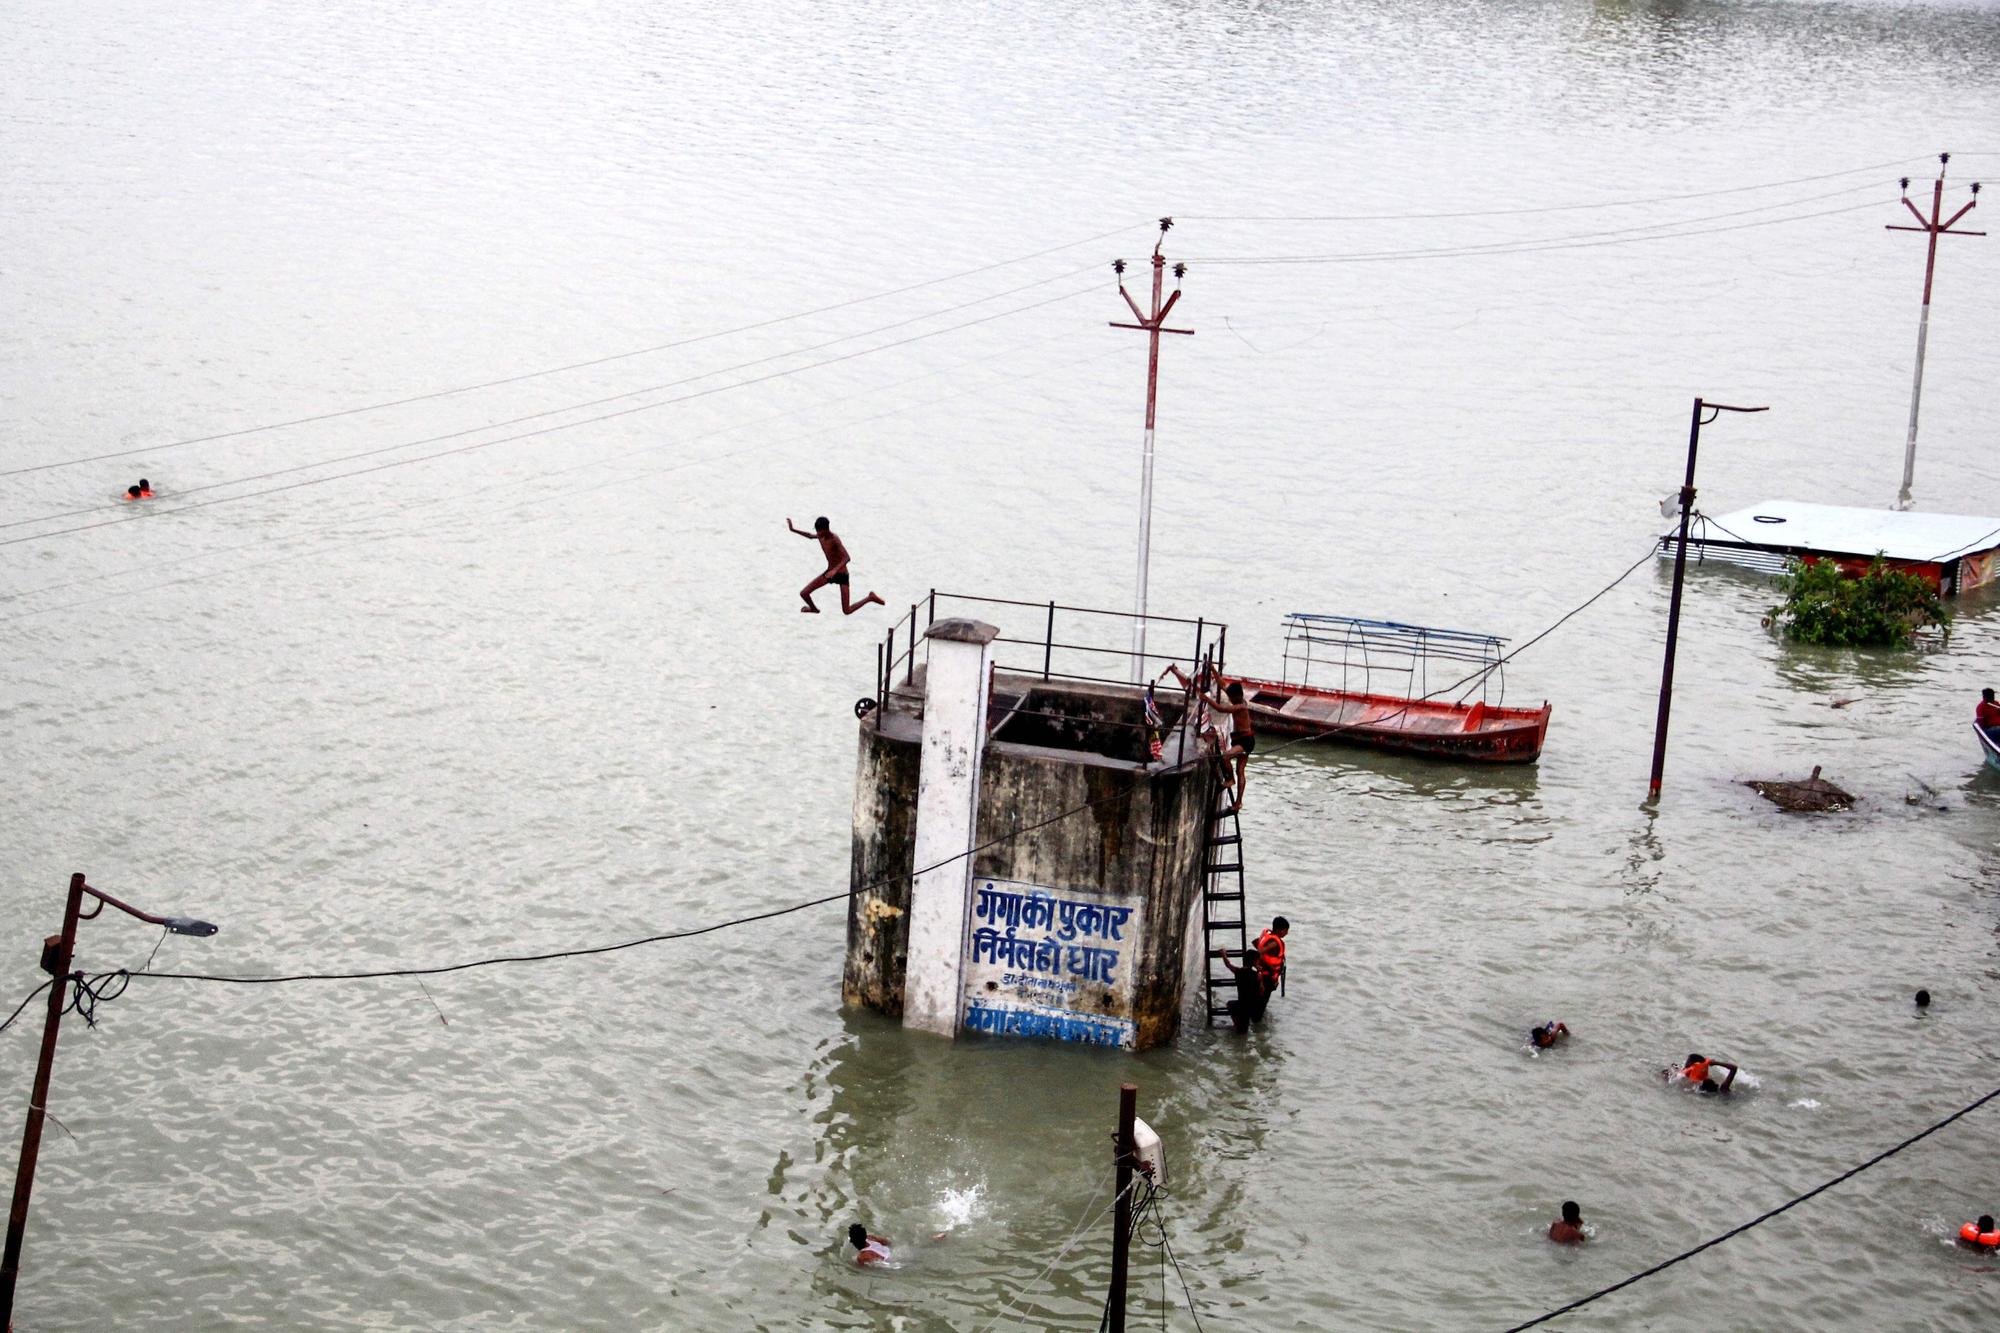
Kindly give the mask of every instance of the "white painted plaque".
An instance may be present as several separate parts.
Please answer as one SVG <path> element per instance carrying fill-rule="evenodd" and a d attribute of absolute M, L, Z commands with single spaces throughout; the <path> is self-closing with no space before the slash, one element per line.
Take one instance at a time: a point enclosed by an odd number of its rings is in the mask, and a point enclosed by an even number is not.
<path fill-rule="evenodd" d="M 1086 894 L 1016 881 L 980 877 L 973 881 L 963 968 L 966 981 L 960 1030 L 1127 1047 L 1134 1045 L 1136 1027 L 1130 1015 L 1144 917 L 1135 899 Z"/>

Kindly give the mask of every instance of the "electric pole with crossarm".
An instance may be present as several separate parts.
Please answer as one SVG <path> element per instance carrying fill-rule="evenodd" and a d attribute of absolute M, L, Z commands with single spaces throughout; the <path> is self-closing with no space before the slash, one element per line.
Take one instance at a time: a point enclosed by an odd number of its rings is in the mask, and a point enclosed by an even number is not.
<path fill-rule="evenodd" d="M 1945 169 L 1951 154 L 1940 153 L 1940 170 L 1933 189 L 1932 207 L 1928 219 L 1907 197 L 1910 178 L 1902 178 L 1903 203 L 1919 225 L 1887 225 L 1889 230 L 1926 232 L 1928 237 L 1927 254 L 1912 394 L 1909 414 L 1902 479 L 1896 509 L 1907 509 L 1911 506 L 1914 459 L 1938 236 L 1943 235 L 1985 236 L 1983 231 L 1954 230 L 1952 226 L 1975 207 L 1980 186 L 1976 181 L 1971 186 L 1973 198 L 1948 219 L 1941 221 Z"/>
<path fill-rule="evenodd" d="M 1161 332 L 1192 336 L 1194 330 L 1164 327 L 1165 317 L 1180 297 L 1179 282 L 1186 272 L 1186 264 L 1176 263 L 1173 267 L 1177 287 L 1162 306 L 1163 281 L 1166 263 L 1161 248 L 1173 220 L 1169 217 L 1159 219 L 1160 238 L 1151 257 L 1152 273 L 1151 316 L 1141 311 L 1123 284 L 1124 259 L 1114 261 L 1114 272 L 1119 275 L 1119 290 L 1138 323 L 1111 322 L 1111 327 L 1142 330 L 1149 333 L 1149 360 L 1142 465 L 1133 655 L 1133 682 L 1143 684 L 1149 677 L 1146 655 L 1147 602 L 1155 431 L 1155 411 Z"/>

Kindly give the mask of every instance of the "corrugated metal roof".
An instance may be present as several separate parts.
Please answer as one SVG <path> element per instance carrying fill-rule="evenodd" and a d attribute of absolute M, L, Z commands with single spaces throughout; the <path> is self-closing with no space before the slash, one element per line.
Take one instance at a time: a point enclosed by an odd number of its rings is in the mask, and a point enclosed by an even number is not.
<path fill-rule="evenodd" d="M 2000 547 L 2000 518 L 1844 507 L 1783 500 L 1773 500 L 1712 518 L 1698 516 L 1690 532 L 1691 551 L 1697 542 L 1708 543 L 1710 557 L 1718 556 L 1717 543 L 1738 541 L 1765 548 L 1795 549 L 1863 557 L 1880 552 L 1895 560 L 1936 562 Z M 1663 547 L 1671 547 L 1672 531 L 1663 538 Z"/>

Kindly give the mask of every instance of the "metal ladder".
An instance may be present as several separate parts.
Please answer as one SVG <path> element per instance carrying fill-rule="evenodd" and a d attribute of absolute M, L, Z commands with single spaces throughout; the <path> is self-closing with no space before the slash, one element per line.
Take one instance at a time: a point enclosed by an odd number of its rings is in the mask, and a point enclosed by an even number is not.
<path fill-rule="evenodd" d="M 1233 783 L 1225 779 L 1218 785 L 1203 847 L 1204 888 L 1203 903 L 1203 929 L 1205 953 L 1205 994 L 1209 1025 L 1228 1017 L 1227 1001 L 1236 994 L 1236 977 L 1222 961 L 1222 954 L 1232 942 L 1240 965 L 1249 966 L 1245 956 L 1248 946 L 1240 822 L 1233 798 Z"/>

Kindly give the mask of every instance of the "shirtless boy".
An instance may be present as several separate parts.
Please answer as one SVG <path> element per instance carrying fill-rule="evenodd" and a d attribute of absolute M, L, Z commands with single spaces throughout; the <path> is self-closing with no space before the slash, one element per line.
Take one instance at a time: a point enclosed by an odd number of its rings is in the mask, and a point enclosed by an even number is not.
<path fill-rule="evenodd" d="M 811 593 L 830 584 L 838 586 L 841 594 L 843 613 L 849 615 L 870 604 L 886 605 L 873 590 L 858 603 L 851 600 L 848 568 L 851 557 L 841 540 L 831 531 L 828 518 L 822 516 L 815 520 L 814 530 L 810 532 L 799 529 L 787 518 L 787 527 L 794 534 L 818 540 L 828 563 L 827 570 L 807 584 L 801 593 L 804 604 L 800 609 L 802 613 L 818 613 L 819 609 L 813 602 Z"/>

